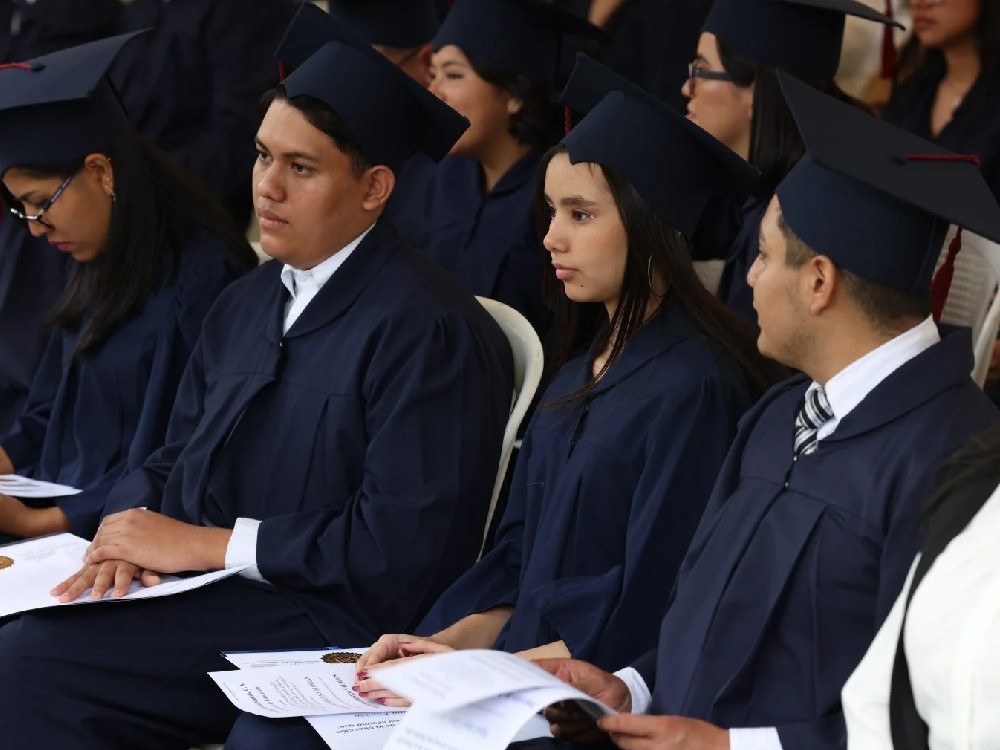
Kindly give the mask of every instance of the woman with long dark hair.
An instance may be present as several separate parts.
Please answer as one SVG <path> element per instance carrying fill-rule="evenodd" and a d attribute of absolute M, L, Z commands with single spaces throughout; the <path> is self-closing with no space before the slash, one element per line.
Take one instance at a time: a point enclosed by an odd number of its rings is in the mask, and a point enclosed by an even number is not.
<path fill-rule="evenodd" d="M 924 542 L 908 581 L 866 655 L 844 688 L 843 697 L 850 750 L 988 750 L 996 747 L 1000 731 L 1000 714 L 997 710 L 1000 622 L 1000 562 L 996 553 L 1000 515 L 1000 427 L 994 427 L 973 439 L 942 468 L 923 519 Z"/>
<path fill-rule="evenodd" d="M 1000 26 L 1000 0 L 911 0 L 914 34 L 902 51 L 894 91 L 882 117 L 954 152 L 979 155 L 983 174 L 995 195 L 1000 196 Z"/>
<path fill-rule="evenodd" d="M 803 155 L 804 149 L 799 133 L 777 81 L 774 70 L 781 69 L 842 100 L 851 101 L 832 81 L 839 63 L 846 14 L 890 24 L 892 20 L 853 0 L 822 1 L 806 0 L 717 0 L 706 22 L 682 92 L 688 99 L 688 117 L 743 157 L 760 172 L 761 177 L 753 196 L 742 206 L 729 237 L 720 237 L 725 264 L 717 293 L 720 299 L 747 321 L 757 324 L 746 275 L 756 255 L 760 223 L 776 188 Z"/>
<path fill-rule="evenodd" d="M 547 298 L 557 312 L 555 373 L 527 430 L 495 547 L 439 599 L 416 632 L 431 634 L 425 641 L 398 635 L 385 635 L 359 663 L 361 669 L 404 654 L 460 648 L 496 648 L 538 656 L 582 656 L 613 669 L 652 649 L 675 575 L 728 450 L 740 415 L 771 382 L 768 367 L 757 352 L 751 332 L 704 288 L 693 270 L 688 242 L 711 195 L 748 195 L 756 175 L 741 159 L 665 105 L 585 58 L 571 80 L 563 99 L 588 115 L 540 164 L 536 208 L 552 268 L 546 275 Z M 362 676 L 358 690 L 392 702 L 399 700 Z"/>
<path fill-rule="evenodd" d="M 598 34 L 598 30 L 564 9 L 534 0 L 458 0 L 449 12 L 433 42 L 430 91 L 469 120 L 470 127 L 432 175 L 426 201 L 425 219 L 420 226 L 400 226 L 401 233 L 478 295 L 496 299 L 518 310 L 542 333 L 549 320 L 542 301 L 540 247 L 531 216 L 533 179 L 541 154 L 558 140 L 563 124 L 562 111 L 553 104 L 564 39 L 573 34 Z"/>
<path fill-rule="evenodd" d="M 0 494 L 0 534 L 20 538 L 67 530 L 82 536 L 92 536 L 108 489 L 129 469 L 137 467 L 162 443 L 175 392 L 207 310 L 225 285 L 254 265 L 254 253 L 214 199 L 132 130 L 103 72 L 131 35 L 84 45 L 0 71 L 0 171 L 4 201 L 29 229 L 72 258 L 71 277 L 52 317 L 55 326 L 22 413 L 10 431 L 0 438 L 0 471 L 76 487 L 81 493 L 32 506 Z"/>

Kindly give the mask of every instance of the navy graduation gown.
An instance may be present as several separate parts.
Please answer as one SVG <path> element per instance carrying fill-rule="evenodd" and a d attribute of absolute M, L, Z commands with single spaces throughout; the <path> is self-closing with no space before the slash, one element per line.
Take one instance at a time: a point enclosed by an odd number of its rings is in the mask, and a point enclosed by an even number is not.
<path fill-rule="evenodd" d="M 290 0 L 168 0 L 134 0 L 124 7 L 121 32 L 153 29 L 126 45 L 111 72 L 130 118 L 135 127 L 182 166 L 203 180 L 225 204 L 241 227 L 250 217 L 250 178 L 255 155 L 254 137 L 260 121 L 259 98 L 278 83 L 278 67 L 272 55 L 296 7 Z"/>
<path fill-rule="evenodd" d="M 662 625 L 658 649 L 634 664 L 653 689 L 651 713 L 699 718 L 724 727 L 777 726 L 784 750 L 843 748 L 847 739 L 838 696 L 844 683 L 862 657 L 899 592 L 918 547 L 917 520 L 939 463 L 973 434 L 998 420 L 998 412 L 969 378 L 973 359 L 967 330 L 953 334 L 898 369 L 855 408 L 813 454 L 791 462 L 793 425 L 809 380 L 801 375 L 773 388 L 745 418 L 681 570 L 670 607 Z"/>
<path fill-rule="evenodd" d="M 290 607 L 307 612 L 331 644 L 365 644 L 383 632 L 408 631 L 445 587 L 472 563 L 478 551 L 512 394 L 512 357 L 506 337 L 482 307 L 439 268 L 401 242 L 388 219 L 382 218 L 282 338 L 281 328 L 287 293 L 279 279 L 281 263 L 271 262 L 227 289 L 211 313 L 183 381 L 164 448 L 115 488 L 108 511 L 143 504 L 186 522 L 232 528 L 240 516 L 261 520 L 257 549 L 260 573 L 288 597 Z"/>
<path fill-rule="evenodd" d="M 434 260 L 462 282 L 473 294 L 498 300 L 521 312 L 541 335 L 546 330 L 549 316 L 542 297 L 544 250 L 536 233 L 533 216 L 535 177 L 541 153 L 534 150 L 527 153 L 501 178 L 492 191 L 485 193 L 481 168 L 475 159 L 456 156 L 445 157 L 435 170 L 428 195 L 423 241 L 408 228 L 406 234 Z"/>
<path fill-rule="evenodd" d="M 122 8 L 120 0 L 35 0 L 28 2 L 21 0 L 0 0 L 0 63 L 23 61 L 115 34 L 119 25 Z"/>
<path fill-rule="evenodd" d="M 642 327 L 590 396 L 569 406 L 546 406 L 582 387 L 589 380 L 594 352 L 567 363 L 551 383 L 526 433 L 518 459 L 509 502 L 493 549 L 445 593 L 419 628 L 430 635 L 467 615 L 501 605 L 516 607 L 495 647 L 514 652 L 562 640 L 574 657 L 615 669 L 652 648 L 668 600 L 669 587 L 692 536 L 736 430 L 737 420 L 752 402 L 741 368 L 702 333 L 678 305 L 670 305 Z"/>
<path fill-rule="evenodd" d="M 747 282 L 747 275 L 759 251 L 759 238 L 760 226 L 772 196 L 761 198 L 750 198 L 744 206 L 741 226 L 728 252 L 717 292 L 718 298 L 734 312 L 752 325 L 757 327 L 757 314 L 753 307 L 753 293 Z"/>
<path fill-rule="evenodd" d="M 163 442 L 178 384 L 201 328 L 203 318 L 223 288 L 239 275 L 229 262 L 227 249 L 216 239 L 202 232 L 194 236 L 182 252 L 180 268 L 173 283 L 150 296 L 142 310 L 119 326 L 95 352 L 74 360 L 79 331 L 52 331 L 24 408 L 11 430 L 0 441 L 19 474 L 71 486 L 84 490 L 80 495 L 55 499 L 77 535 L 89 537 L 94 533 L 108 491 L 128 470 L 139 467 Z"/>
<path fill-rule="evenodd" d="M 23 224 L 9 216 L 0 219 L 0 434 L 6 433 L 20 413 L 48 338 L 48 329 L 43 321 L 54 305 L 65 284 L 67 259 L 44 239 L 34 238 Z"/>
<path fill-rule="evenodd" d="M 883 115 L 884 119 L 943 147 L 961 154 L 975 154 L 980 156 L 982 173 L 994 194 L 1000 201 L 1000 99 L 997 95 L 997 81 L 981 75 L 954 113 L 952 119 L 935 138 L 930 131 L 931 113 L 937 87 L 945 73 L 941 70 L 931 70 L 900 85 L 894 93 Z"/>

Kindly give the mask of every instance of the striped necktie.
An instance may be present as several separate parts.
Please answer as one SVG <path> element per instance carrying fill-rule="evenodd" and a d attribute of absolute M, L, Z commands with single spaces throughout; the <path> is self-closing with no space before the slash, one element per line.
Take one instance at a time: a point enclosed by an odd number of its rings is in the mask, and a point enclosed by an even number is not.
<path fill-rule="evenodd" d="M 834 418 L 833 412 L 823 387 L 816 387 L 808 392 L 801 408 L 796 418 L 793 449 L 793 458 L 797 459 L 803 455 L 809 455 L 815 451 L 818 444 L 817 433 L 822 426 Z"/>

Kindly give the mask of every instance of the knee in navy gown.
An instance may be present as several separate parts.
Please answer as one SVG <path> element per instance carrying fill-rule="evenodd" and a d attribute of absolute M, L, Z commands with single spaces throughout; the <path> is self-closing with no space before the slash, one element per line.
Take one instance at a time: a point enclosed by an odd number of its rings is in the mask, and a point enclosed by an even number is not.
<path fill-rule="evenodd" d="M 225 744 L 226 750 L 285 750 L 290 747 L 299 750 L 327 750 L 327 745 L 304 719 L 273 720 L 247 714 L 242 714 L 236 722 Z"/>

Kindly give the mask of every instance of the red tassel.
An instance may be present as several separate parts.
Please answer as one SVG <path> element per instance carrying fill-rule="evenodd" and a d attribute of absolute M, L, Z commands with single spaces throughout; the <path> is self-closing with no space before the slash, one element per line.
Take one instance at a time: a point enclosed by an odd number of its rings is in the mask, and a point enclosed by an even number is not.
<path fill-rule="evenodd" d="M 286 69 L 285 65 L 283 61 L 279 60 L 278 65 L 279 82 L 283 83 L 287 76 Z"/>
<path fill-rule="evenodd" d="M 9 69 L 15 69 L 32 70 L 34 69 L 30 64 L 21 62 L 12 63 L 0 64 L 0 70 Z"/>
<path fill-rule="evenodd" d="M 568 106 L 564 106 L 564 134 L 567 135 L 571 132 L 572 128 L 572 117 L 571 110 Z"/>
<path fill-rule="evenodd" d="M 883 31 L 883 35 L 881 55 L 881 78 L 887 80 L 891 80 L 895 78 L 897 63 L 897 52 L 894 40 L 894 27 L 891 25 L 885 25 Z M 886 10 L 885 15 L 892 19 L 894 18 L 892 4 L 892 0 L 886 0 Z"/>
<path fill-rule="evenodd" d="M 931 290 L 932 313 L 935 322 L 939 322 L 949 295 L 954 273 L 956 259 L 961 247 L 962 228 L 960 226 L 949 245 L 945 261 L 932 279 Z"/>

